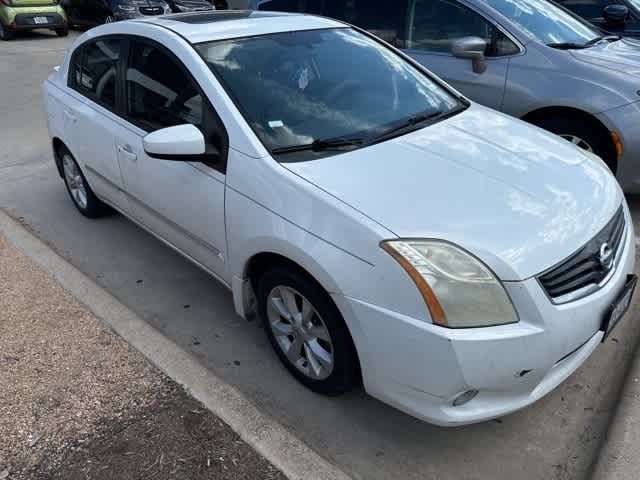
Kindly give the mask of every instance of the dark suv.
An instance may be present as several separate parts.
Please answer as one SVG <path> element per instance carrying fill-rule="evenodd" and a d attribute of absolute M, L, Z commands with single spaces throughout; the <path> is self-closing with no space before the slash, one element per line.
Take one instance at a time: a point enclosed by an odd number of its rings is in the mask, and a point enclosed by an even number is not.
<path fill-rule="evenodd" d="M 600 28 L 608 32 L 624 36 L 640 38 L 640 0 L 556 0 L 556 2 Z"/>

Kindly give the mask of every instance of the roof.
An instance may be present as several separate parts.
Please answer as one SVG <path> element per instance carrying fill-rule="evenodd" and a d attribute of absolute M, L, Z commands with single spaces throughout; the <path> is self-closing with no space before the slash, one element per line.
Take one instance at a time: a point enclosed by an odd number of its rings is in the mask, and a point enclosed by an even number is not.
<path fill-rule="evenodd" d="M 192 43 L 218 40 L 291 31 L 344 27 L 343 23 L 326 18 L 311 15 L 256 11 L 206 11 L 208 12 L 187 13 L 154 17 L 137 21 L 155 24 L 165 27 L 184 37 Z"/>

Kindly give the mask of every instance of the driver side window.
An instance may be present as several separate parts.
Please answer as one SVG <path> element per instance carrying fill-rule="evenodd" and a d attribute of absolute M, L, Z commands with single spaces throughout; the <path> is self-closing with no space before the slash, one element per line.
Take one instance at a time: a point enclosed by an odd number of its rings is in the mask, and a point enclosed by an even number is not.
<path fill-rule="evenodd" d="M 462 5 L 454 0 L 414 0 L 410 17 L 408 47 L 409 49 L 449 53 L 454 41 L 460 38 L 470 36 L 480 37 L 487 42 L 487 49 L 485 53 L 488 56 L 500 56 L 514 54 L 519 51 L 518 47 L 498 29 L 477 13 Z"/>
<path fill-rule="evenodd" d="M 185 124 L 193 124 L 204 133 L 208 151 L 216 151 L 225 157 L 228 141 L 224 127 L 219 117 L 192 77 L 187 73 L 187 69 L 176 59 L 157 46 L 146 42 L 132 41 L 129 59 L 125 74 L 126 116 L 135 124 L 147 131 Z"/>

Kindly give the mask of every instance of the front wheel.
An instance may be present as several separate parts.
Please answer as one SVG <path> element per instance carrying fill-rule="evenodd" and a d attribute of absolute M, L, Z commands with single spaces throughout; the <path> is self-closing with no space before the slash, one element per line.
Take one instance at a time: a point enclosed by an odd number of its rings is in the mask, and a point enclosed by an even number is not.
<path fill-rule="evenodd" d="M 107 15 L 105 18 L 104 22 L 105 24 L 110 23 L 112 23 L 116 21 L 114 16 L 112 15 Z"/>
<path fill-rule="evenodd" d="M 265 324 L 269 339 L 280 360 L 293 376 L 313 391 L 327 395 L 337 395 L 352 389 L 357 370 L 355 350 L 349 333 L 340 313 L 327 293 L 316 283 L 308 277 L 292 268 L 279 267 L 268 271 L 259 279 L 256 293 L 259 313 Z"/>

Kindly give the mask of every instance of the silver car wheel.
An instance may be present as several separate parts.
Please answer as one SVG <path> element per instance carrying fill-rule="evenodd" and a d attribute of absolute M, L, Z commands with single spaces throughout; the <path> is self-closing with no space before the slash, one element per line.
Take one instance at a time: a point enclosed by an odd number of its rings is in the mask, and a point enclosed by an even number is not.
<path fill-rule="evenodd" d="M 589 143 L 585 140 L 577 136 L 568 134 L 562 134 L 559 136 L 579 147 L 589 152 L 593 152 L 593 149 Z"/>
<path fill-rule="evenodd" d="M 84 180 L 80 171 L 76 163 L 69 154 L 65 154 L 62 160 L 65 179 L 72 197 L 74 201 L 81 209 L 85 210 L 87 207 L 87 192 Z"/>
<path fill-rule="evenodd" d="M 105 23 L 111 23 L 115 21 L 114 17 L 110 15 L 108 15 L 105 19 Z"/>
<path fill-rule="evenodd" d="M 267 299 L 267 309 L 268 325 L 276 340 L 279 347 L 290 362 L 301 372 L 308 377 L 315 380 L 323 380 L 330 376 L 333 370 L 334 362 L 334 348 L 326 325 L 311 303 L 301 294 L 292 288 L 284 286 L 278 286 L 272 289 Z"/>

